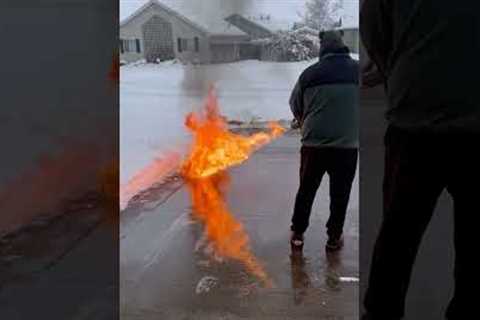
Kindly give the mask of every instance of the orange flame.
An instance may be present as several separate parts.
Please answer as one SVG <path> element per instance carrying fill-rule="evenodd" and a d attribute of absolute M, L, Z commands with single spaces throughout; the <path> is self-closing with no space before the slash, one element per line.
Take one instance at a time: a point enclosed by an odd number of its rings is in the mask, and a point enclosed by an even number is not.
<path fill-rule="evenodd" d="M 180 153 L 172 152 L 161 158 L 156 159 L 151 163 L 136 174 L 124 185 L 120 186 L 120 208 L 124 209 L 130 199 L 138 193 L 147 189 L 163 179 L 166 176 L 177 168 L 181 161 Z"/>
<path fill-rule="evenodd" d="M 191 191 L 194 215 L 205 225 L 205 233 L 207 238 L 211 243 L 216 253 L 222 256 L 239 261 L 244 264 L 248 271 L 262 280 L 265 285 L 271 286 L 271 282 L 261 264 L 257 261 L 250 248 L 249 238 L 242 225 L 230 212 L 220 188 L 228 179 L 228 175 L 224 170 L 232 166 L 238 165 L 245 161 L 256 150 L 284 132 L 283 128 L 275 122 L 270 124 L 271 131 L 254 134 L 248 137 L 232 133 L 228 129 L 226 121 L 220 116 L 217 99 L 212 88 L 208 96 L 204 114 L 194 113 L 189 114 L 186 119 L 186 125 L 193 133 L 194 141 L 189 154 L 181 166 L 181 173 L 187 181 Z"/>
<path fill-rule="evenodd" d="M 110 68 L 108 75 L 109 80 L 116 84 L 119 82 L 120 68 L 120 60 L 118 54 L 115 54 L 112 59 L 111 65 Z"/>
<path fill-rule="evenodd" d="M 185 125 L 194 133 L 194 142 L 190 153 L 183 165 L 182 172 L 185 177 L 192 178 L 201 178 L 210 176 L 227 168 L 233 166 L 238 165 L 248 159 L 249 155 L 258 149 L 283 133 L 285 129 L 275 122 L 269 123 L 271 133 L 261 132 L 248 137 L 232 133 L 228 129 L 226 121 L 219 114 L 218 101 L 212 88 L 208 96 L 205 110 L 205 114 L 191 113 L 187 116 Z"/>

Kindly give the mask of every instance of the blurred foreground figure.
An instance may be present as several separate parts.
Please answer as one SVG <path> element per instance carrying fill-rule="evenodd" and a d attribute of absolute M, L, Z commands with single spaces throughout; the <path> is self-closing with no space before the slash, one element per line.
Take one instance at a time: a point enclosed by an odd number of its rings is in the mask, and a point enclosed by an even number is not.
<path fill-rule="evenodd" d="M 415 258 L 424 232 L 430 221 L 438 198 L 443 190 L 447 189 L 454 201 L 455 227 L 455 292 L 446 313 L 447 319 L 469 319 L 477 312 L 473 293 L 477 288 L 471 277 L 479 271 L 478 257 L 472 256 L 472 238 L 478 227 L 478 185 L 480 178 L 480 100 L 478 93 L 480 82 L 478 78 L 480 70 L 480 13 L 478 0 L 463 0 L 454 3 L 444 0 L 364 0 L 361 10 L 361 33 L 363 42 L 381 77 L 364 76 L 364 86 L 373 85 L 383 78 L 388 100 L 388 109 L 386 116 L 389 125 L 385 138 L 385 165 L 383 198 L 384 206 L 384 217 L 374 250 L 367 293 L 365 299 L 366 314 L 363 319 L 383 320 L 400 319 L 404 316 L 405 299 Z"/>
<path fill-rule="evenodd" d="M 301 161 L 300 174 L 300 185 L 296 198 L 291 228 L 292 232 L 291 244 L 293 248 L 302 248 L 304 239 L 303 235 L 307 228 L 314 199 L 324 174 L 328 173 L 330 181 L 330 215 L 327 225 L 328 240 L 326 246 L 326 250 L 333 251 L 340 249 L 343 245 L 343 239 L 342 235 L 352 183 L 356 172 L 358 149 L 358 63 L 350 57 L 350 52 L 343 42 L 341 32 L 329 31 L 320 33 L 321 48 L 319 61 L 305 70 L 301 75 L 292 93 L 290 101 L 291 110 L 302 133 Z"/>

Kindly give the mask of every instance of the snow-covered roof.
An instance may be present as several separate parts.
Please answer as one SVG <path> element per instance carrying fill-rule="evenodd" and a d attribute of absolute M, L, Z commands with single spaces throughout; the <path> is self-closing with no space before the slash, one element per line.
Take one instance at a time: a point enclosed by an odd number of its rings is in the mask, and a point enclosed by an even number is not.
<path fill-rule="evenodd" d="M 281 20 L 273 18 L 269 15 L 261 15 L 259 16 L 252 16 L 244 17 L 247 19 L 251 21 L 256 23 L 272 32 L 283 31 L 291 30 L 293 26 L 294 22 L 286 20 Z"/>
<path fill-rule="evenodd" d="M 217 14 L 210 11 L 208 14 L 198 14 L 193 6 L 189 6 L 182 2 L 177 0 L 150 0 L 139 8 L 128 17 L 121 21 L 120 26 L 121 27 L 127 24 L 137 16 L 141 14 L 146 10 L 153 6 L 158 6 L 162 9 L 167 11 L 172 14 L 174 14 L 182 20 L 200 30 L 211 35 L 245 36 L 245 33 L 233 25 L 224 20 L 220 13 Z"/>

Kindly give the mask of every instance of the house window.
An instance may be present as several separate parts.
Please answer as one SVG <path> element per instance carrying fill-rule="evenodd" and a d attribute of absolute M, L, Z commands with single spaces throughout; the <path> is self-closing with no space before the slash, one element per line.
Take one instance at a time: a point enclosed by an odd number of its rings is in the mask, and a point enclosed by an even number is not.
<path fill-rule="evenodd" d="M 189 43 L 188 39 L 182 38 L 182 49 L 185 51 L 189 51 Z"/>
<path fill-rule="evenodd" d="M 141 48 L 140 41 L 139 39 L 122 39 L 121 42 L 121 52 L 124 53 L 129 53 L 134 52 L 139 53 L 141 52 Z"/>
<path fill-rule="evenodd" d="M 188 39 L 182 38 L 177 38 L 177 48 L 178 52 L 188 51 L 189 49 L 189 43 Z"/>
<path fill-rule="evenodd" d="M 194 40 L 195 52 L 199 52 L 200 46 L 199 42 L 199 38 L 197 37 L 195 37 Z"/>

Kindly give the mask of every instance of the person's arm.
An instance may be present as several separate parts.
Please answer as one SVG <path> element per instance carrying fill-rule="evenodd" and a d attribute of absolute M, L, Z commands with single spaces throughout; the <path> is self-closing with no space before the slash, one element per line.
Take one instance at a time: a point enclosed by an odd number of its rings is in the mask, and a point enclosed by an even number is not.
<path fill-rule="evenodd" d="M 294 117 L 297 121 L 300 126 L 302 124 L 304 107 L 303 106 L 303 94 L 301 91 L 300 85 L 300 81 L 297 81 L 293 90 L 291 94 L 289 104 Z"/>
<path fill-rule="evenodd" d="M 366 66 L 362 69 L 361 74 L 361 87 L 364 88 L 371 88 L 382 84 L 385 83 L 385 78 L 384 76 L 379 70 L 373 61 L 369 59 Z"/>
<path fill-rule="evenodd" d="M 374 63 L 378 69 L 378 71 L 384 78 L 388 78 L 388 61 L 392 51 L 392 42 L 393 36 L 391 12 L 390 4 L 389 0 L 364 0 L 362 4 L 360 15 L 360 32 L 363 44 L 370 58 Z"/>

